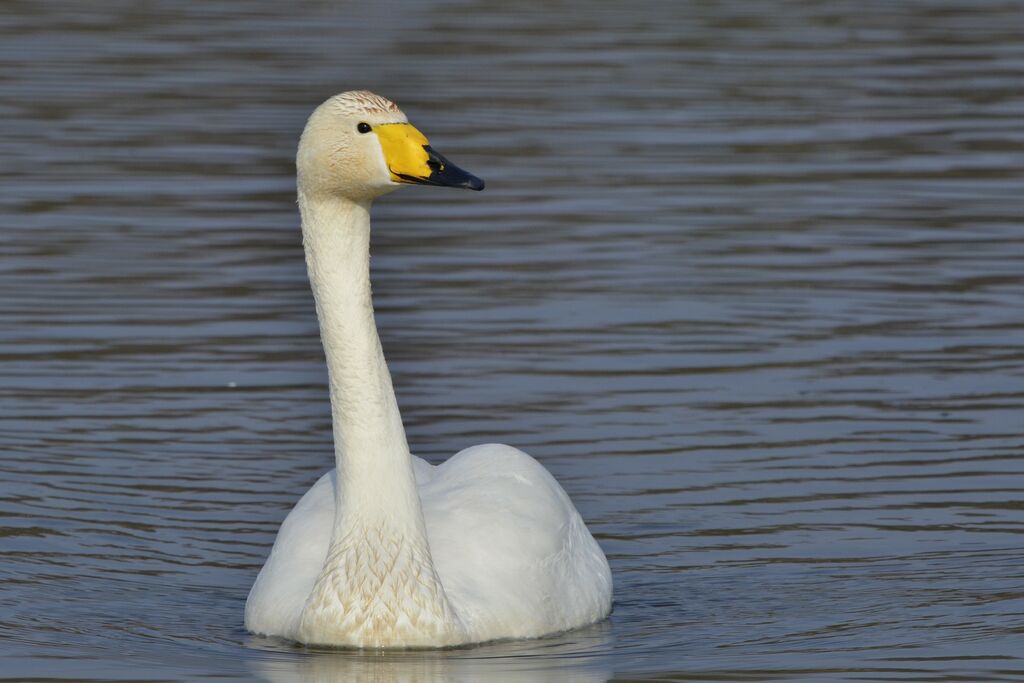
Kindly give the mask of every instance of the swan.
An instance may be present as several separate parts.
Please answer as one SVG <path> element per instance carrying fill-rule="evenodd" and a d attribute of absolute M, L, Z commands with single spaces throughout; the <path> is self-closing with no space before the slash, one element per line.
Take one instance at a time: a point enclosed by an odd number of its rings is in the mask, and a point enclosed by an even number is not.
<path fill-rule="evenodd" d="M 369 272 L 370 202 L 406 183 L 482 190 L 485 183 L 439 155 L 393 102 L 368 91 L 349 91 L 330 98 L 312 113 L 302 134 L 297 152 L 297 181 L 304 250 L 328 368 L 336 467 L 320 478 L 287 515 L 246 601 L 245 626 L 251 633 L 280 637 L 308 645 L 366 648 L 436 648 L 504 639 L 533 638 L 586 625 L 607 617 L 612 605 L 612 579 L 607 559 L 561 486 L 543 466 L 524 452 L 506 445 L 488 444 L 467 448 L 436 467 L 411 454 L 374 321 Z"/>

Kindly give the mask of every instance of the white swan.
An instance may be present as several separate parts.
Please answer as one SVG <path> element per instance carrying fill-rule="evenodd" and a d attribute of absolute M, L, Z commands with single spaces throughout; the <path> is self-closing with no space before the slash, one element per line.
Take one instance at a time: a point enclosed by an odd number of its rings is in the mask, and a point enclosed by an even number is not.
<path fill-rule="evenodd" d="M 535 459 L 510 446 L 491 444 L 465 449 L 437 467 L 411 455 L 374 322 L 369 273 L 370 205 L 373 199 L 408 183 L 483 189 L 484 183 L 437 154 L 393 102 L 364 90 L 336 95 L 314 110 L 302 135 L 297 155 L 298 191 L 305 253 L 329 371 L 336 465 L 303 496 L 283 522 L 271 552 L 248 596 L 244 622 L 249 631 L 311 644 L 371 648 L 448 646 L 507 638 L 530 638 L 585 625 L 607 617 L 611 608 L 612 580 L 607 560 L 561 486 Z"/>

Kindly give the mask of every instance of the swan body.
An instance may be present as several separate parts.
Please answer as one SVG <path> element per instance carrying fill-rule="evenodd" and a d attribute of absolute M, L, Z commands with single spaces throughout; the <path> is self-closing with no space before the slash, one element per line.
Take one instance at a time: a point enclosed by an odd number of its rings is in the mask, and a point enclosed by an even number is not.
<path fill-rule="evenodd" d="M 506 638 L 530 638 L 582 626 L 603 619 L 611 610 L 612 580 L 607 560 L 561 486 L 536 460 L 509 445 L 489 444 L 467 448 L 436 467 L 410 453 L 374 321 L 369 278 L 370 202 L 402 184 L 442 185 L 481 189 L 484 183 L 437 154 L 392 102 L 366 91 L 353 91 L 330 98 L 313 113 L 304 131 L 297 156 L 299 200 L 305 252 L 329 370 L 336 465 L 301 498 L 283 522 L 269 556 L 249 594 L 244 617 L 247 630 L 309 644 L 371 648 L 450 646 Z"/>

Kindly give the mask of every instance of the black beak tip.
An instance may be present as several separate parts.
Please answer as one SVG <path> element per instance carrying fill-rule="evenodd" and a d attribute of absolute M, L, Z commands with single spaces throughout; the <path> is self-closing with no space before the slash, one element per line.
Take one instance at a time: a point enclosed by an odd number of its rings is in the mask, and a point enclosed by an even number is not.
<path fill-rule="evenodd" d="M 484 189 L 485 185 L 483 180 L 465 171 L 449 161 L 428 145 L 424 145 L 423 149 L 427 152 L 432 172 L 427 179 L 417 179 L 413 181 L 428 184 L 468 189 L 479 191 Z"/>

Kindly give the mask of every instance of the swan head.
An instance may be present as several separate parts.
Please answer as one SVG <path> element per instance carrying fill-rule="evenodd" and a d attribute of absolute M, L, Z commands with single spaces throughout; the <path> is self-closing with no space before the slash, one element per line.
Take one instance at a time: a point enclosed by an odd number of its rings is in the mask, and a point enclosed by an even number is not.
<path fill-rule="evenodd" d="M 406 117 L 393 102 L 367 90 L 344 92 L 329 99 L 318 107 L 309 118 L 300 141 L 297 159 L 299 190 L 305 194 L 323 196 L 338 195 L 356 201 L 368 201 L 394 190 L 404 184 L 419 184 L 483 190 L 484 182 L 453 164 L 433 149 L 424 135 L 407 121 Z"/>

